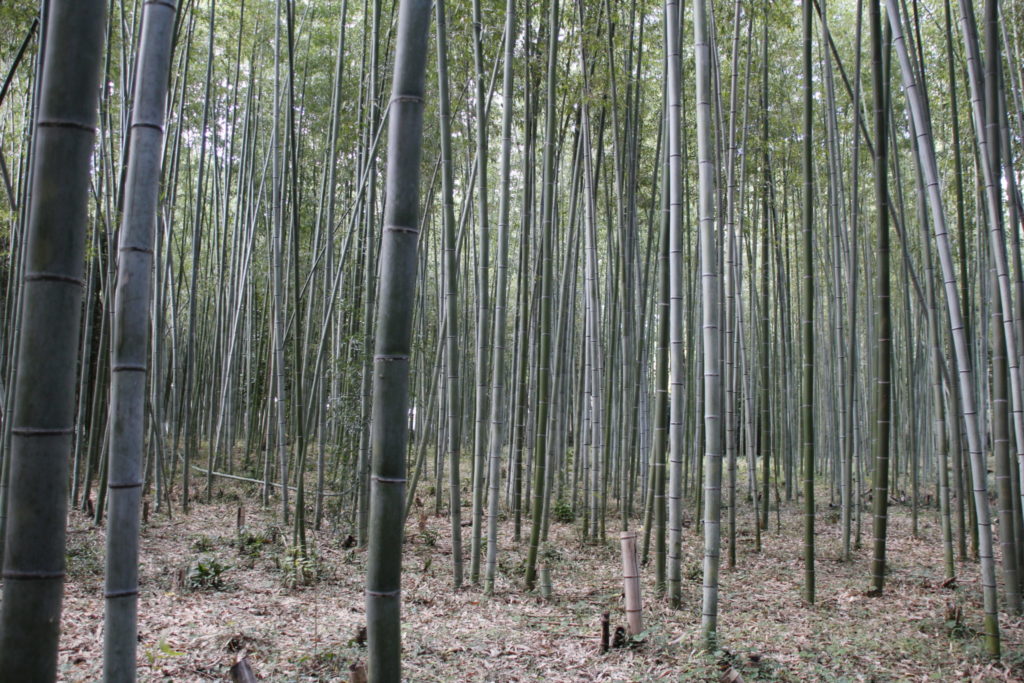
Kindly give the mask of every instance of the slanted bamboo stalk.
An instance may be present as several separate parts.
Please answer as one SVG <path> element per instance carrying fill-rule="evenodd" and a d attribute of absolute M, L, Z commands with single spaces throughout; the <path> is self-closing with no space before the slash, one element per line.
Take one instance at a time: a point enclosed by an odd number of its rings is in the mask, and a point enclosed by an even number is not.
<path fill-rule="evenodd" d="M 985 618 L 985 636 L 986 648 L 991 655 L 998 656 L 1000 649 L 996 584 L 992 534 L 988 499 L 986 467 L 975 399 L 975 380 L 967 340 L 946 221 L 939 183 L 935 151 L 926 109 L 920 96 L 917 83 L 902 44 L 902 31 L 898 8 L 893 0 L 887 0 L 889 18 L 893 31 L 893 40 L 900 63 L 904 91 L 919 135 L 919 162 L 928 194 L 928 202 L 946 296 L 950 328 L 956 359 L 960 389 L 959 398 L 970 451 L 978 534 Z"/>

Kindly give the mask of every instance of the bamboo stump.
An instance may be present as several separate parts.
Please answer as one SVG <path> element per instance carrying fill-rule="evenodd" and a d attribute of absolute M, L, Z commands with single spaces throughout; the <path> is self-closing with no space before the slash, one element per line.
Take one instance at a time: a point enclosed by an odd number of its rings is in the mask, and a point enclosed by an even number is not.
<path fill-rule="evenodd" d="M 229 674 L 233 683 L 256 683 L 257 679 L 248 661 L 247 657 L 241 657 L 231 668 Z"/>
<path fill-rule="evenodd" d="M 623 566 L 624 589 L 628 630 L 629 635 L 639 635 L 642 631 L 642 608 L 638 565 L 636 549 L 636 532 L 620 532 L 621 551 Z"/>
<path fill-rule="evenodd" d="M 610 615 L 607 611 L 601 614 L 601 637 L 600 650 L 603 655 L 609 651 L 610 643 Z"/>
<path fill-rule="evenodd" d="M 551 600 L 553 594 L 550 569 L 546 564 L 540 568 L 540 589 L 541 595 L 544 600 Z"/>

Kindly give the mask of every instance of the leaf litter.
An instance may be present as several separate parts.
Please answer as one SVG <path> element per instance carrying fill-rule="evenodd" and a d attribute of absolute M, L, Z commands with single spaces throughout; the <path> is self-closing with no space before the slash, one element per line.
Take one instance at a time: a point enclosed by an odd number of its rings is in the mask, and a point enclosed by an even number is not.
<path fill-rule="evenodd" d="M 644 634 L 641 640 L 600 655 L 600 614 L 610 612 L 612 627 L 625 624 L 620 558 L 611 531 L 605 544 L 584 542 L 577 525 L 552 522 L 544 556 L 551 571 L 554 594 L 549 602 L 522 589 L 529 525 L 524 519 L 524 541 L 515 544 L 510 519 L 499 522 L 499 572 L 493 596 L 485 595 L 481 585 L 452 590 L 448 518 L 411 514 L 403 551 L 403 673 L 409 681 L 1024 681 L 1024 619 L 1000 613 L 1003 660 L 995 663 L 984 655 L 978 564 L 958 561 L 956 589 L 944 586 L 938 513 L 922 510 L 919 540 L 911 536 L 909 508 L 891 507 L 888 555 L 891 564 L 883 597 L 870 597 L 870 530 L 850 563 L 840 562 L 840 525 L 818 517 L 817 604 L 802 601 L 802 514 L 786 508 L 763 534 L 760 554 L 741 532 L 735 570 L 723 566 L 720 579 L 718 651 L 703 652 L 700 623 L 702 536 L 699 524 L 684 530 L 683 608 L 674 611 L 655 590 L 653 561 L 642 568 Z M 274 510 L 246 504 L 244 533 L 234 527 L 241 490 L 210 505 L 196 504 L 189 516 L 152 515 L 141 536 L 138 672 L 140 681 L 223 681 L 235 660 L 246 655 L 260 679 L 271 681 L 349 681 L 350 670 L 366 662 L 363 586 L 365 551 L 350 546 L 348 526 L 308 532 L 314 563 L 297 571 Z M 104 532 L 78 511 L 69 514 L 69 561 L 59 658 L 59 681 L 95 681 L 102 676 L 103 554 Z M 193 590 L 179 581 L 202 556 L 225 566 L 223 590 Z M 751 515 L 744 505 L 739 523 L 744 531 Z"/>

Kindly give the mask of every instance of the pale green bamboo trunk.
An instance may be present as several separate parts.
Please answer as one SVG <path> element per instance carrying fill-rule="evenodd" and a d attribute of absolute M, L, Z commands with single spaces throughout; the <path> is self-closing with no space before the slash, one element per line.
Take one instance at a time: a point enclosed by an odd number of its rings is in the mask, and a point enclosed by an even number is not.
<path fill-rule="evenodd" d="M 665 4 L 667 82 L 669 189 L 669 286 L 670 384 L 671 388 L 669 430 L 668 545 L 668 596 L 673 607 L 678 608 L 681 603 L 681 583 L 682 561 L 681 554 L 682 520 L 684 387 L 683 338 L 683 233 L 682 214 L 683 210 L 680 113 L 681 109 L 681 62 L 679 31 L 679 1 L 667 0 Z"/>
<path fill-rule="evenodd" d="M 538 360 L 537 417 L 531 535 L 527 558 L 525 586 L 532 591 L 536 578 L 536 566 L 541 532 L 548 444 L 547 425 L 548 418 L 550 378 L 548 373 L 551 350 L 552 237 L 555 206 L 555 184 L 556 104 L 555 89 L 558 63 L 557 58 L 559 15 L 558 0 L 550 0 L 548 24 L 549 38 L 546 82 L 545 133 L 542 204 L 541 248 L 541 289 Z"/>
<path fill-rule="evenodd" d="M 470 579 L 473 584 L 479 584 L 484 496 L 484 487 L 488 434 L 487 421 L 488 393 L 487 370 L 487 356 L 491 342 L 489 328 L 489 244 L 487 158 L 487 106 L 482 48 L 483 20 L 481 14 L 480 0 L 473 0 L 473 48 L 476 92 L 475 103 L 477 164 L 479 184 L 478 195 L 479 254 L 478 277 L 477 323 L 475 373 L 476 394 L 474 442 Z M 509 99 L 509 105 L 515 100 Z"/>
<path fill-rule="evenodd" d="M 719 288 L 717 271 L 718 257 L 716 250 L 719 244 L 715 230 L 715 168 L 714 134 L 711 117 L 712 82 L 711 75 L 711 40 L 706 0 L 694 0 L 694 43 L 695 49 L 698 160 L 698 217 L 700 229 L 700 257 L 703 342 L 704 450 L 705 465 L 703 595 L 702 629 L 706 648 L 710 651 L 716 647 L 718 607 L 718 575 L 720 562 L 722 458 L 720 419 L 722 381 L 720 370 Z"/>
<path fill-rule="evenodd" d="M 498 223 L 498 250 L 492 370 L 491 423 L 489 439 L 489 485 L 486 571 L 486 592 L 493 595 L 496 578 L 498 535 L 500 460 L 504 436 L 505 414 L 505 348 L 507 304 L 511 158 L 513 105 L 513 62 L 516 32 L 515 1 L 508 0 L 506 7 L 504 70 L 503 75 L 502 151 L 500 174 L 500 186 L 501 190 Z"/>
<path fill-rule="evenodd" d="M 453 582 L 456 589 L 460 588 L 463 580 L 463 561 L 462 554 L 460 482 L 462 405 L 458 340 L 458 271 L 455 220 L 453 202 L 453 180 L 448 83 L 448 74 L 445 0 L 437 0 L 435 4 L 437 19 L 437 66 L 438 70 L 443 222 L 445 336 L 446 340 L 445 362 L 446 366 L 447 448 L 449 471 L 449 511 L 452 532 Z"/>

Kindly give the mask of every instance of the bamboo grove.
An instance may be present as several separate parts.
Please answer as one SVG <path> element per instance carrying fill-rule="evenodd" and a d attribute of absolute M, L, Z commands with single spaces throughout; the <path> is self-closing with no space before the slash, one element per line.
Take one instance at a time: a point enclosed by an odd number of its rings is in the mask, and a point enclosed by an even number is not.
<path fill-rule="evenodd" d="M 454 589 L 534 590 L 553 518 L 571 519 L 587 543 L 604 543 L 615 531 L 639 530 L 642 557 L 670 605 L 682 605 L 683 534 L 703 535 L 703 630 L 708 648 L 718 641 L 718 574 L 773 541 L 772 509 L 799 505 L 805 519 L 803 599 L 814 603 L 817 553 L 863 562 L 864 583 L 884 599 L 889 505 L 940 521 L 942 570 L 951 582 L 961 561 L 981 563 L 986 650 L 999 657 L 999 612 L 1020 615 L 1024 585 L 1024 277 L 1019 159 L 1024 135 L 1023 2 L 1006 0 L 617 1 L 147 0 L 112 2 L 22 1 L 0 6 L 0 168 L 4 180 L 0 205 L 0 530 L 5 540 L 0 669 L 35 681 L 54 677 L 66 508 L 82 508 L 107 527 L 107 679 L 134 677 L 138 538 L 141 513 L 177 515 L 213 498 L 219 482 L 238 481 L 279 514 L 300 554 L 315 531 L 350 533 L 368 550 L 367 607 L 373 680 L 399 680 L 401 529 L 413 510 L 450 517 Z M 509 519 L 529 555 L 522 573 L 501 577 L 498 519 Z M 814 541 L 825 524 L 840 527 L 837 549 Z"/>

